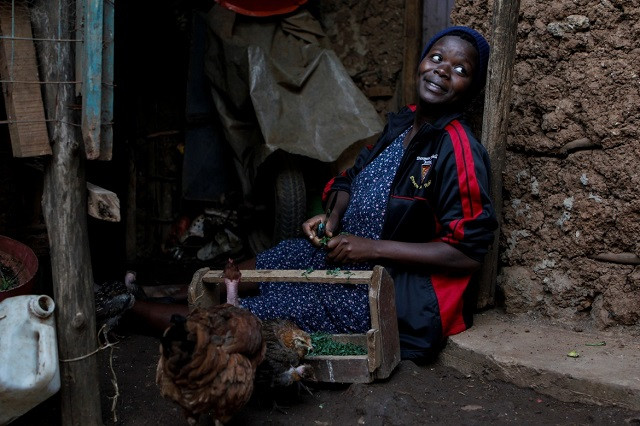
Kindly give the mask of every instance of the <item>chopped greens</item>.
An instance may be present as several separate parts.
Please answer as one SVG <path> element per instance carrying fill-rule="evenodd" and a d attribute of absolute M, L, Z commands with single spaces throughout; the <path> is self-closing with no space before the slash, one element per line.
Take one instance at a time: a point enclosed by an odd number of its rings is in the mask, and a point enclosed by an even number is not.
<path fill-rule="evenodd" d="M 308 281 L 309 279 L 308 275 L 312 273 L 314 271 L 313 267 L 310 267 L 302 273 L 302 277 L 303 275 Z"/>
<path fill-rule="evenodd" d="M 311 334 L 313 349 L 308 356 L 327 355 L 339 356 L 354 355 L 367 355 L 367 349 L 358 345 L 351 343 L 343 343 L 333 340 L 330 334 L 318 332 Z"/>

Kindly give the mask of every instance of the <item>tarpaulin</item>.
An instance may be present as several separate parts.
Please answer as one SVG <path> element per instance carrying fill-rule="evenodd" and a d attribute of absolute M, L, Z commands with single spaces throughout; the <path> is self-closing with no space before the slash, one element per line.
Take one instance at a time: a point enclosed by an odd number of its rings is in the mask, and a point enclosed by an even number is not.
<path fill-rule="evenodd" d="M 334 161 L 348 146 L 381 132 L 383 124 L 374 107 L 353 82 L 334 51 L 327 46 L 328 42 L 319 24 L 307 10 L 302 8 L 291 14 L 267 18 L 253 18 L 237 14 L 217 4 L 207 13 L 208 45 L 205 57 L 205 72 L 211 84 L 214 102 L 221 119 L 225 136 L 234 151 L 244 177 L 254 178 L 259 165 L 277 149 L 326 162 Z M 249 186 L 251 182 L 244 182 L 243 187 Z"/>

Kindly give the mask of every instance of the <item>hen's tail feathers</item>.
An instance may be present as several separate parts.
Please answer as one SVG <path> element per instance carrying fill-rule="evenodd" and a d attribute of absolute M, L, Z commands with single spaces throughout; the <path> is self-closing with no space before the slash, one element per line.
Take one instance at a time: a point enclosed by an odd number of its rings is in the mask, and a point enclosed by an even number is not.
<path fill-rule="evenodd" d="M 161 339 L 161 344 L 164 356 L 167 360 L 172 359 L 175 367 L 179 369 L 190 361 L 192 355 L 195 347 L 196 342 L 189 338 L 189 332 L 187 328 L 187 320 L 184 316 L 177 314 L 173 314 L 170 320 L 171 324 L 165 331 Z"/>

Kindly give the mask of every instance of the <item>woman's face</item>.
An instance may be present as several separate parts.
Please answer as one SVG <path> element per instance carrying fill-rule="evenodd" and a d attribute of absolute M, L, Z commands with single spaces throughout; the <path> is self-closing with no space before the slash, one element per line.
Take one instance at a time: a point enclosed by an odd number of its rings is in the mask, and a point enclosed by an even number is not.
<path fill-rule="evenodd" d="M 464 99 L 468 95 L 477 62 L 477 52 L 471 43 L 456 36 L 443 36 L 434 44 L 420 64 L 418 71 L 418 92 L 420 100 L 428 104 L 445 105 L 452 105 Z"/>

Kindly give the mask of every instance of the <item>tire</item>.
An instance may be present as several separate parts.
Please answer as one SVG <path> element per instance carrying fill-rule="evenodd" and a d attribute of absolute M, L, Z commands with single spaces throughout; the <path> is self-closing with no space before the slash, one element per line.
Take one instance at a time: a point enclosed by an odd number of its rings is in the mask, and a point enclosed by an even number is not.
<path fill-rule="evenodd" d="M 274 213 L 275 217 L 273 235 L 273 240 L 274 244 L 283 239 L 293 238 L 301 235 L 301 225 L 306 218 L 306 191 L 303 173 L 299 167 L 292 164 L 292 162 L 287 162 L 285 168 L 279 172 L 275 179 L 274 192 Z"/>
<path fill-rule="evenodd" d="M 301 225 L 306 218 L 306 190 L 303 170 L 291 160 L 287 159 L 281 163 L 280 169 L 276 170 L 272 179 L 272 184 L 265 190 L 272 193 L 267 195 L 267 211 L 264 216 L 269 217 L 260 227 L 250 232 L 248 236 L 248 241 L 253 253 L 257 254 L 275 245 L 282 240 L 301 236 Z"/>

